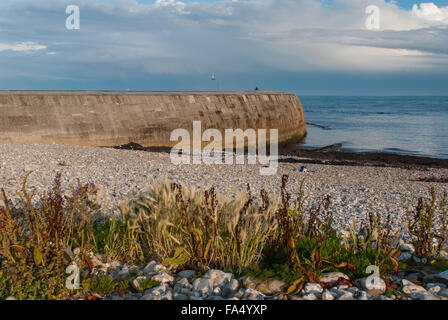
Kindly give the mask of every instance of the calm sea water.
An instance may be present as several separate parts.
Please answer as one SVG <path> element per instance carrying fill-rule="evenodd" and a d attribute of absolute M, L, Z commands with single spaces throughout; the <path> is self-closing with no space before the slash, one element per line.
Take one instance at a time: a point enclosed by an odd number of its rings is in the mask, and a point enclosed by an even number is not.
<path fill-rule="evenodd" d="M 341 142 L 344 150 L 359 152 L 379 151 L 444 158 L 448 158 L 448 96 L 444 97 L 356 97 L 300 96 L 305 112 L 306 120 L 328 127 L 323 129 L 307 125 L 308 134 L 304 148 L 321 147 Z"/>

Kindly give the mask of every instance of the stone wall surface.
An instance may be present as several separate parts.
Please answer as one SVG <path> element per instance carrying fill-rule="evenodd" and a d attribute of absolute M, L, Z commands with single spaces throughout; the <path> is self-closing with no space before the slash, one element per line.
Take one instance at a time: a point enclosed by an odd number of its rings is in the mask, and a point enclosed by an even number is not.
<path fill-rule="evenodd" d="M 270 91 L 236 92 L 111 92 L 89 91 L 0 91 L 0 141 L 69 144 L 95 146 L 115 146 L 132 142 L 147 146 L 158 146 L 171 147 L 178 142 L 169 140 L 173 129 L 184 128 L 191 132 L 193 120 L 202 121 L 202 129 L 215 128 L 223 132 L 224 129 L 278 129 L 280 141 L 304 137 L 306 133 L 304 110 L 298 97 L 293 94 Z"/>

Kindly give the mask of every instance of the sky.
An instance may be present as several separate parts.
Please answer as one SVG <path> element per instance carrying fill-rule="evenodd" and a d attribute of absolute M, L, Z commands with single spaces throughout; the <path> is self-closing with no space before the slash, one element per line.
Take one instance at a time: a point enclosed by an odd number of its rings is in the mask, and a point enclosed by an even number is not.
<path fill-rule="evenodd" d="M 409 0 L 386 1 L 382 0 L 189 0 L 0 0 L 0 90 L 77 90 L 81 89 L 104 90 L 217 90 L 217 81 L 211 81 L 212 73 L 219 80 L 220 90 L 251 90 L 255 88 L 293 92 L 302 95 L 448 95 L 448 0 L 422 2 Z M 66 29 L 66 8 L 70 5 L 78 5 L 80 12 L 80 30 Z M 379 30 L 371 30 L 366 27 L 366 8 L 371 5 L 379 7 Z"/>

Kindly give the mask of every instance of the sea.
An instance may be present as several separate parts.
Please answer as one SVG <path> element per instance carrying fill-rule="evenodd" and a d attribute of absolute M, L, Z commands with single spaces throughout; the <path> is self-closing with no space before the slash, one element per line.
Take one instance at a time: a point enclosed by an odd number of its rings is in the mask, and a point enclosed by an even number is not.
<path fill-rule="evenodd" d="M 385 97 L 347 96 L 299 96 L 305 111 L 306 121 L 323 127 L 307 125 L 307 136 L 300 147 L 307 149 L 319 148 L 334 144 L 342 144 L 341 151 L 358 152 L 377 152 L 375 151 L 448 159 L 448 96 L 389 96 Z"/>

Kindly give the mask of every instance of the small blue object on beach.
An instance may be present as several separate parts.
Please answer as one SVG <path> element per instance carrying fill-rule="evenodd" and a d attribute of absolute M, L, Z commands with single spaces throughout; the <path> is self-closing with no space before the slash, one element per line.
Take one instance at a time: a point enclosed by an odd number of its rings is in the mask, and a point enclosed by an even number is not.
<path fill-rule="evenodd" d="M 301 174 L 303 172 L 307 172 L 308 170 L 309 169 L 305 166 L 302 166 L 300 169 Z"/>

